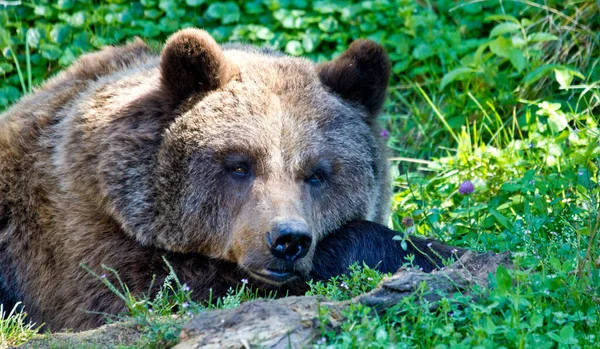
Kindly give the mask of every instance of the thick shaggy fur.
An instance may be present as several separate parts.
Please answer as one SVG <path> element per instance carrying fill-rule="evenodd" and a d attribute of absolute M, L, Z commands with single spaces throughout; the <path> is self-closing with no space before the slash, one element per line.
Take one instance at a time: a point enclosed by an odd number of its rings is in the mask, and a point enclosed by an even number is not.
<path fill-rule="evenodd" d="M 243 278 L 250 278 L 254 286 L 302 292 L 301 280 L 310 276 L 319 242 L 351 220 L 383 221 L 387 214 L 388 190 L 384 148 L 372 120 L 380 109 L 389 77 L 389 60 L 381 47 L 369 41 L 357 41 L 338 59 L 317 67 L 310 61 L 238 46 L 222 48 L 204 31 L 189 28 L 172 36 L 159 56 L 139 40 L 122 47 L 113 47 L 85 56 L 0 116 L 0 302 L 22 301 L 31 318 L 53 329 L 86 329 L 102 324 L 103 317 L 89 312 L 119 313 L 124 303 L 79 265 L 83 264 L 101 274 L 101 264 L 115 268 L 132 292 L 146 292 L 154 274 L 160 279 L 166 276 L 163 254 L 199 299 L 220 295 Z M 276 223 L 288 220 L 305 222 L 313 241 L 306 256 L 291 266 L 272 256 L 264 236 Z M 284 284 L 258 278 L 255 271 L 292 268 L 297 277 Z M 384 249 L 372 259 L 385 258 Z"/>

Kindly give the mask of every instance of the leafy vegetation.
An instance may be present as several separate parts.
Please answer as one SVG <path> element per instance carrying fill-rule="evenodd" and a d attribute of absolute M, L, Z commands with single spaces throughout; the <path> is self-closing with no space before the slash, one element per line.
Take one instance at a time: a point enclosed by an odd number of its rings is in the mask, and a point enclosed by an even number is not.
<path fill-rule="evenodd" d="M 170 272 L 155 295 L 145 294 L 132 294 L 114 269 L 103 265 L 102 268 L 114 278 L 117 284 L 112 283 L 107 274 L 99 275 L 85 266 L 81 266 L 97 278 L 122 300 L 127 308 L 127 312 L 116 316 L 106 314 L 108 321 L 134 321 L 140 329 L 142 335 L 135 347 L 146 348 L 165 348 L 177 344 L 182 324 L 202 312 L 215 309 L 227 309 L 236 308 L 244 302 L 261 298 L 273 298 L 275 294 L 262 294 L 247 287 L 248 280 L 242 279 L 236 288 L 230 288 L 225 297 L 214 299 L 210 298 L 205 302 L 197 302 L 192 300 L 191 296 L 192 292 L 187 285 L 181 283 L 168 261 L 164 257 L 163 259 Z"/>
<path fill-rule="evenodd" d="M 368 292 L 376 288 L 380 283 L 385 275 L 374 269 L 370 268 L 365 264 L 361 266 L 356 262 L 349 267 L 349 273 L 346 275 L 336 276 L 327 282 L 317 281 L 318 282 L 309 281 L 310 290 L 305 295 L 320 295 L 334 301 L 339 301 L 348 300 L 360 295 Z"/>
<path fill-rule="evenodd" d="M 475 289 L 470 295 L 448 294 L 433 312 L 421 298 L 425 288 L 378 317 L 361 304 L 347 310 L 342 332 L 327 332 L 325 326 L 317 347 L 531 348 L 596 348 L 600 338 L 600 251 L 598 242 L 600 225 L 599 153 L 600 67 L 600 12 L 594 0 L 496 1 L 457 2 L 452 0 L 428 1 L 396 0 L 349 1 L 285 0 L 218 1 L 212 0 L 142 0 L 138 1 L 36 0 L 0 9 L 0 110 L 83 54 L 137 35 L 158 43 L 178 28 L 193 26 L 205 28 L 220 41 L 234 40 L 273 47 L 291 54 L 324 61 L 342 52 L 353 39 L 366 36 L 385 45 L 394 63 L 390 97 L 381 120 L 393 155 L 394 198 L 390 224 L 399 232 L 431 236 L 454 245 L 482 251 L 513 251 L 515 270 L 498 269 L 489 290 Z M 173 274 L 155 298 L 131 296 L 124 285 L 112 286 L 130 308 L 130 315 L 148 331 L 148 343 L 174 344 L 179 321 L 213 306 L 195 304 L 189 300 L 190 295 Z M 382 276 L 372 270 L 354 265 L 350 276 L 311 285 L 310 294 L 320 294 L 336 300 L 348 299 L 375 286 Z M 233 307 L 256 296 L 243 286 L 218 302 L 218 307 Z M 25 325 L 20 316 L 3 319 L 0 336 Z M 6 319 L 23 325 L 4 326 Z M 176 321 L 163 315 L 177 314 Z"/>

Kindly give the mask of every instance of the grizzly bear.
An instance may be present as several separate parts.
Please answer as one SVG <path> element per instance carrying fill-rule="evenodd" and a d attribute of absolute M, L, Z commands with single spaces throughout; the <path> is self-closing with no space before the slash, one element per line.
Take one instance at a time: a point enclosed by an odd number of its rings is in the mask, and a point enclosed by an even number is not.
<path fill-rule="evenodd" d="M 204 30 L 186 29 L 172 35 L 158 55 L 139 39 L 123 47 L 111 47 L 86 55 L 0 116 L 0 302 L 7 304 L 21 301 L 32 320 L 53 330 L 65 328 L 80 330 L 101 325 L 104 314 L 116 314 L 124 310 L 124 303 L 81 265 L 101 273 L 101 265 L 113 267 L 133 293 L 146 292 L 155 275 L 159 280 L 167 275 L 163 255 L 199 301 L 222 294 L 246 277 L 254 287 L 298 294 L 305 290 L 303 281 L 310 278 L 324 279 L 343 272 L 351 262 L 363 260 L 385 271 L 395 271 L 408 253 L 418 253 L 420 265 L 429 271 L 451 252 L 441 244 L 433 257 L 410 248 L 404 251 L 392 240 L 394 232 L 379 224 L 386 220 L 390 195 L 384 146 L 374 121 L 384 103 L 391 65 L 383 47 L 367 40 L 356 40 L 339 58 L 320 64 L 241 44 L 220 47 Z M 424 250 L 425 240 L 416 240 Z"/>

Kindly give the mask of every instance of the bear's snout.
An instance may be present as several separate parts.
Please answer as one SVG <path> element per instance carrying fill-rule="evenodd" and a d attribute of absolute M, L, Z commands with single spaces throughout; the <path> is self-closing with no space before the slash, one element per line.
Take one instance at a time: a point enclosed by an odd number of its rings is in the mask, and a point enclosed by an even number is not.
<path fill-rule="evenodd" d="M 288 263 L 293 263 L 297 260 L 303 258 L 309 251 L 312 241 L 312 235 L 309 230 L 308 226 L 304 221 L 298 220 L 292 220 L 274 223 L 271 231 L 266 234 L 267 243 L 273 256 Z"/>

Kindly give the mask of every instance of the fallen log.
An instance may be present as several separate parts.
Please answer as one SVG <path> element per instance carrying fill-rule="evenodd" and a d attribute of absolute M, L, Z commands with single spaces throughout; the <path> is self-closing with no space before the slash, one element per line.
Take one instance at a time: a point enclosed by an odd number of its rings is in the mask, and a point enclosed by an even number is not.
<path fill-rule="evenodd" d="M 436 303 L 443 295 L 458 292 L 468 293 L 473 285 L 488 286 L 488 275 L 495 272 L 499 265 L 511 267 L 509 252 L 499 254 L 466 252 L 457 262 L 445 268 L 428 273 L 412 268 L 402 268 L 392 276 L 384 279 L 379 287 L 368 293 L 345 302 L 332 302 L 317 296 L 290 297 L 273 300 L 259 300 L 246 303 L 235 309 L 215 310 L 199 314 L 193 319 L 184 324 L 179 338 L 180 342 L 174 349 L 211 348 L 302 348 L 319 339 L 321 335 L 321 325 L 319 321 L 319 307 L 327 307 L 328 327 L 336 329 L 342 320 L 342 311 L 352 303 L 361 303 L 381 313 L 415 292 L 422 282 L 426 283 L 428 291 L 423 297 L 434 307 Z M 71 347 L 111 347 L 118 344 L 127 345 L 135 344 L 143 335 L 134 323 L 117 323 L 89 331 L 77 333 L 61 333 L 38 336 L 22 347 L 29 348 L 45 348 L 56 347 L 63 343 Z"/>
<path fill-rule="evenodd" d="M 496 254 L 492 253 L 478 254 L 468 251 L 457 262 L 446 268 L 428 274 L 416 269 L 401 269 L 390 278 L 386 278 L 378 288 L 369 293 L 346 302 L 330 302 L 318 297 L 292 297 L 275 300 L 263 300 L 246 303 L 235 309 L 216 311 L 200 315 L 183 326 L 179 343 L 174 349 L 213 348 L 245 348 L 256 347 L 277 349 L 282 348 L 302 348 L 320 337 L 319 307 L 326 307 L 330 318 L 328 325 L 336 328 L 341 320 L 341 311 L 352 302 L 359 302 L 381 312 L 398 303 L 401 299 L 412 295 L 422 282 L 426 282 L 428 290 L 435 291 L 427 293 L 424 298 L 433 303 L 441 298 L 441 294 L 449 294 L 455 292 L 466 292 L 475 284 L 487 287 L 488 273 L 494 273 L 499 265 L 510 267 L 509 253 Z"/>

